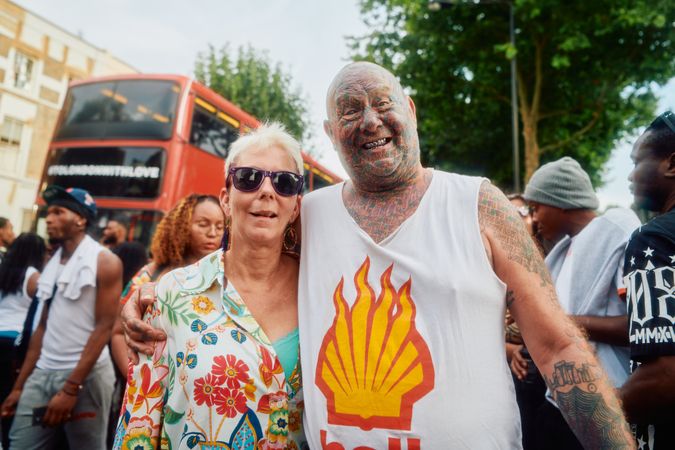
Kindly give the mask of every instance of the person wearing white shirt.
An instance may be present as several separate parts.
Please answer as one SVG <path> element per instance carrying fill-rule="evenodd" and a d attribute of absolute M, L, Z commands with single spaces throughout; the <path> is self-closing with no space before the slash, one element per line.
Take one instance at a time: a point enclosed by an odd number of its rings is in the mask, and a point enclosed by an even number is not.
<path fill-rule="evenodd" d="M 96 217 L 96 206 L 89 193 L 81 189 L 50 186 L 42 194 L 48 207 L 46 222 L 49 238 L 62 244 L 47 264 L 38 282 L 37 295 L 44 306 L 39 326 L 31 338 L 26 357 L 12 390 L 0 409 L 3 416 L 15 415 L 10 434 L 10 447 L 17 450 L 54 448 L 56 435 L 63 429 L 70 448 L 105 449 L 107 423 L 114 381 L 112 362 L 107 348 L 122 286 L 122 266 L 119 258 L 99 244 L 86 234 L 87 227 Z"/>
<path fill-rule="evenodd" d="M 22 331 L 26 317 L 30 307 L 32 299 L 36 292 L 39 273 L 43 266 L 46 249 L 43 239 L 34 233 L 23 233 L 11 243 L 5 257 L 0 265 L 0 402 L 8 395 L 14 383 L 17 368 L 22 363 L 17 358 L 15 345 Z M 9 431 L 12 422 L 11 417 L 2 418 L 2 447 L 9 448 Z"/>

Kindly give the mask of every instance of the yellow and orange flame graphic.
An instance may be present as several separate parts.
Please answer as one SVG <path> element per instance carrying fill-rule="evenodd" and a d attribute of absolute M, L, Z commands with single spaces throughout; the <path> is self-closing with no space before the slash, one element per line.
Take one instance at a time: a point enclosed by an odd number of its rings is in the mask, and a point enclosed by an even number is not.
<path fill-rule="evenodd" d="M 357 426 L 365 430 L 376 428 L 410 430 L 413 405 L 434 387 L 434 370 L 429 348 L 415 327 L 416 308 L 411 297 L 412 278 L 405 282 L 397 292 L 391 281 L 392 265 L 381 275 L 381 291 L 376 301 L 374 291 L 367 281 L 370 261 L 367 256 L 354 278 L 357 297 L 351 309 L 343 297 L 344 277 L 340 281 L 334 292 L 335 319 L 325 336 L 320 350 L 316 373 L 316 384 L 326 397 L 328 410 L 328 422 L 332 424 Z"/>

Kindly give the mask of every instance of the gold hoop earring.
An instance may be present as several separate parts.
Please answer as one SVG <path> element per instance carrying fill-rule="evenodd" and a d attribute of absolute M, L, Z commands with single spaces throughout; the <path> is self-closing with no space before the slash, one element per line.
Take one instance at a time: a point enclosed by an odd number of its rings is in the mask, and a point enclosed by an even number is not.
<path fill-rule="evenodd" d="M 294 227 L 290 225 L 288 225 L 284 233 L 282 242 L 284 251 L 293 251 L 297 245 L 298 241 L 298 236 L 296 231 Z"/>
<path fill-rule="evenodd" d="M 224 231 L 222 240 L 221 245 L 222 248 L 225 252 L 229 250 L 231 246 L 231 218 L 228 216 L 226 216 L 225 221 L 225 229 Z"/>

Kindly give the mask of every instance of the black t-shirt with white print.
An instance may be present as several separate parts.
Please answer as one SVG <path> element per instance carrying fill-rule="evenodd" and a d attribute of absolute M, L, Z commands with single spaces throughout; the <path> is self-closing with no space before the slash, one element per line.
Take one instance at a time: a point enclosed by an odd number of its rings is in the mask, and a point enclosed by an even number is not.
<path fill-rule="evenodd" d="M 624 264 L 624 281 L 626 288 L 628 310 L 631 363 L 631 371 L 634 372 L 642 362 L 658 356 L 675 356 L 675 209 L 654 219 L 634 232 L 626 248 Z M 634 427 L 639 450 L 660 450 L 672 447 L 675 440 L 675 423 L 663 423 Z"/>

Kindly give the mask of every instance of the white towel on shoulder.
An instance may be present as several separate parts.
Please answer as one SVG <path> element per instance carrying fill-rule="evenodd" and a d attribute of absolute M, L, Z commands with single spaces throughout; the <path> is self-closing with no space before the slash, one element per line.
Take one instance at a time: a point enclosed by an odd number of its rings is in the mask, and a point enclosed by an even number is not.
<path fill-rule="evenodd" d="M 66 264 L 60 274 L 58 273 L 62 250 L 60 247 L 47 264 L 39 279 L 38 284 L 37 296 L 42 301 L 48 300 L 52 295 L 55 283 L 59 286 L 57 290 L 64 297 L 71 300 L 77 300 L 80 296 L 82 288 L 86 286 L 96 287 L 97 258 L 99 253 L 105 249 L 90 236 L 86 235 Z"/>

